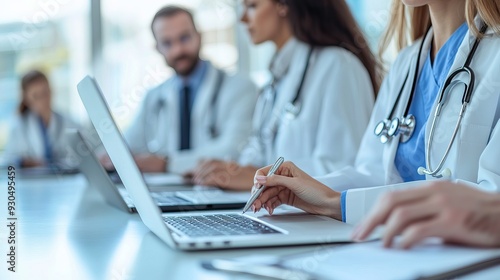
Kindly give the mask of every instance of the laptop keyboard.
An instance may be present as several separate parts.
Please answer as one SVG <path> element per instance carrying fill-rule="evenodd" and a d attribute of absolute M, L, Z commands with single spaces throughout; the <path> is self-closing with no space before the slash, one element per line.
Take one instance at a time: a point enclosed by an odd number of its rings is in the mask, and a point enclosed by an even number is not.
<path fill-rule="evenodd" d="M 192 237 L 211 236 L 245 235 L 262 234 L 280 233 L 280 232 L 267 226 L 264 224 L 241 215 L 235 214 L 215 214 L 215 215 L 163 217 L 165 222 L 172 228 L 176 229 L 185 235 Z"/>
<path fill-rule="evenodd" d="M 186 200 L 171 193 L 166 194 L 151 192 L 151 195 L 154 200 L 157 204 L 161 206 L 176 205 L 189 205 L 193 203 L 191 202 Z"/>

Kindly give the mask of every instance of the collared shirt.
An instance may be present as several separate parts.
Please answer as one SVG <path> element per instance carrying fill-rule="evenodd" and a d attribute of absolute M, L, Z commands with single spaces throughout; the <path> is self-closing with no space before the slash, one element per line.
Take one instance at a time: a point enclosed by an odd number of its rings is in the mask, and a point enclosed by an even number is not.
<path fill-rule="evenodd" d="M 206 75 L 208 68 L 208 62 L 200 59 L 194 70 L 188 77 L 184 77 L 177 75 L 175 78 L 175 84 L 178 89 L 179 94 L 181 94 L 182 90 L 185 86 L 189 86 L 190 90 L 190 107 L 192 108 L 194 101 Z"/>

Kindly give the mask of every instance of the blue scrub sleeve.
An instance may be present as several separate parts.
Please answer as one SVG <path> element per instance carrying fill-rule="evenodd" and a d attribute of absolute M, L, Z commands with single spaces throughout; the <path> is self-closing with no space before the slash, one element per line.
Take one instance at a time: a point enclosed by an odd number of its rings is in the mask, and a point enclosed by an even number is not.
<path fill-rule="evenodd" d="M 341 209 L 342 221 L 345 222 L 346 222 L 346 208 L 345 210 L 346 199 L 347 191 L 343 191 L 341 194 L 341 199 L 340 203 Z"/>

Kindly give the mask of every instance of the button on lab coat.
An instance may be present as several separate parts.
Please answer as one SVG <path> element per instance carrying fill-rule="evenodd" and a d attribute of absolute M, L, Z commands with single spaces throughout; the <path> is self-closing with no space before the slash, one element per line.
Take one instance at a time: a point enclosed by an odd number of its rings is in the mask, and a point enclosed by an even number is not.
<path fill-rule="evenodd" d="M 212 108 L 213 93 L 217 83 L 217 69 L 208 62 L 208 69 L 194 102 L 192 111 L 191 136 L 191 150 L 179 151 L 180 146 L 179 93 L 173 78 L 168 80 L 147 93 L 135 119 L 125 133 L 125 137 L 133 153 L 154 153 L 161 156 L 168 156 L 168 172 L 182 173 L 194 168 L 201 158 L 235 159 L 251 131 L 251 120 L 257 96 L 257 91 L 255 86 L 248 78 L 238 74 L 233 76 L 225 74 L 224 81 L 216 99 L 215 108 Z M 214 139 L 210 130 L 212 121 L 213 111 L 215 109 L 215 126 L 217 133 Z"/>

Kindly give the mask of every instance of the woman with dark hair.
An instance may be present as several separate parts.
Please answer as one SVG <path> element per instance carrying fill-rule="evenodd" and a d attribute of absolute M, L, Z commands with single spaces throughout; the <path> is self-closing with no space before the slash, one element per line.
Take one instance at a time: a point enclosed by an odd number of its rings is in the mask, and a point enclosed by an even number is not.
<path fill-rule="evenodd" d="M 51 165 L 55 163 L 59 163 L 66 153 L 68 145 L 65 139 L 64 132 L 66 128 L 76 127 L 72 122 L 52 110 L 51 105 L 51 90 L 49 82 L 46 75 L 36 69 L 25 74 L 21 80 L 21 101 L 19 107 L 18 114 L 12 124 L 11 129 L 5 151 L 5 164 L 13 164 L 19 167 L 38 167 Z"/>
<path fill-rule="evenodd" d="M 272 81 L 262 91 L 254 114 L 253 135 L 242 152 L 238 162 L 228 162 L 212 160 L 202 162 L 193 173 L 194 184 L 213 185 L 229 189 L 250 190 L 257 167 L 274 162 L 278 156 L 294 161 L 307 172 L 316 176 L 323 175 L 353 163 L 361 140 L 368 123 L 375 97 L 379 87 L 378 65 L 368 46 L 345 1 L 331 0 L 304 1 L 300 0 L 244 0 L 245 7 L 241 20 L 247 27 L 253 42 L 257 44 L 270 41 L 277 47 L 270 66 Z"/>

